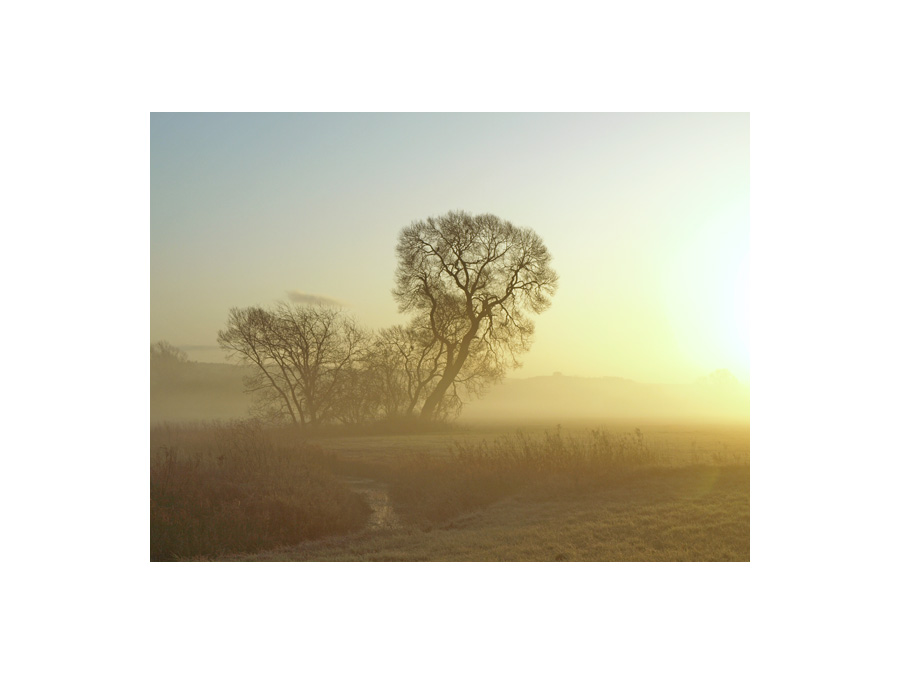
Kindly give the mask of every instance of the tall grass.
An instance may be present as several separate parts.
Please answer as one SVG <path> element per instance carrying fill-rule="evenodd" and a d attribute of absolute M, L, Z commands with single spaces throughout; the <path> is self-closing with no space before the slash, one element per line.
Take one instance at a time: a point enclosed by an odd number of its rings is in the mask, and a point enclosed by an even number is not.
<path fill-rule="evenodd" d="M 626 434 L 614 434 L 601 428 L 583 436 L 563 435 L 559 427 L 538 438 L 520 433 L 491 441 L 457 443 L 448 458 L 423 454 L 400 463 L 394 471 L 391 495 L 398 509 L 410 520 L 439 522 L 471 509 L 481 507 L 514 494 L 528 493 L 533 496 L 549 496 L 618 486 L 638 476 L 673 468 L 672 457 L 648 447 L 640 428 Z"/>
<path fill-rule="evenodd" d="M 171 560 L 213 557 L 226 553 L 258 551 L 327 535 L 344 533 L 365 525 L 370 511 L 363 497 L 353 492 L 330 472 L 332 459 L 318 448 L 301 442 L 283 432 L 268 430 L 255 422 L 159 427 L 151 430 L 150 504 L 151 560 Z"/>

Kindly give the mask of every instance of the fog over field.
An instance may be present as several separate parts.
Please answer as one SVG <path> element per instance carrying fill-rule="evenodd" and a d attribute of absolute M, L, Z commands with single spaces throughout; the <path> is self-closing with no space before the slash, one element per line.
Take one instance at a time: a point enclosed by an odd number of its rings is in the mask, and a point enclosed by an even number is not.
<path fill-rule="evenodd" d="M 612 419 L 669 419 L 673 421 L 719 421 L 750 422 L 750 395 L 748 386 L 741 383 L 728 371 L 718 371 L 688 384 L 651 384 L 616 377 L 596 378 L 573 377 L 560 374 L 529 378 L 509 377 L 489 389 L 484 396 L 467 402 L 458 419 L 459 424 L 502 424 L 511 426 L 576 422 L 586 424 Z M 244 391 L 243 378 L 250 374 L 250 368 L 218 363 L 188 362 L 169 369 L 152 368 L 151 407 L 151 422 L 195 422 L 214 419 L 225 420 L 248 416 L 252 406 L 251 396 Z"/>
<path fill-rule="evenodd" d="M 545 422 L 618 418 L 651 419 L 666 418 L 685 421 L 712 420 L 749 421 L 750 409 L 749 387 L 743 385 L 727 371 L 719 371 L 687 385 L 642 383 L 615 377 L 597 378 L 568 377 L 560 374 L 526 379 L 510 378 L 490 390 L 482 399 L 472 402 L 461 415 L 461 420 L 519 423 L 526 421 Z"/>

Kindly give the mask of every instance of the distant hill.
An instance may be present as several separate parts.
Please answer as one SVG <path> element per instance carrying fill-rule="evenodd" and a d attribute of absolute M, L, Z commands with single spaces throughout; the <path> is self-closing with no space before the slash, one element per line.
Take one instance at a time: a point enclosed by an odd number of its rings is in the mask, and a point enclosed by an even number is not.
<path fill-rule="evenodd" d="M 506 421 L 528 419 L 536 421 L 634 417 L 713 419 L 733 420 L 750 418 L 750 388 L 742 384 L 728 371 L 717 371 L 692 384 L 686 385 L 645 384 L 617 377 L 585 378 L 558 375 L 506 380 L 492 388 L 482 399 L 470 402 L 465 408 L 461 419 L 468 421 Z"/>

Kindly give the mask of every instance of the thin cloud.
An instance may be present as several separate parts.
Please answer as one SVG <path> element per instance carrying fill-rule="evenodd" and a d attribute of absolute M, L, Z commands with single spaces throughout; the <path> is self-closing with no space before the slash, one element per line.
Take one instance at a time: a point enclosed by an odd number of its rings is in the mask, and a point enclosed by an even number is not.
<path fill-rule="evenodd" d="M 286 291 L 287 295 L 291 302 L 302 304 L 317 304 L 339 306 L 345 306 L 342 301 L 322 295 L 311 294 L 298 291 Z"/>

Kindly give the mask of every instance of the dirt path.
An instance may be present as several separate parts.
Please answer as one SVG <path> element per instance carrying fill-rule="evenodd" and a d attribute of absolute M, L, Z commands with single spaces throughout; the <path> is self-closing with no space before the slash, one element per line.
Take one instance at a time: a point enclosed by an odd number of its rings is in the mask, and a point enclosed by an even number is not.
<path fill-rule="evenodd" d="M 401 528 L 400 520 L 393 508 L 387 491 L 388 485 L 371 479 L 352 477 L 345 477 L 345 481 L 352 490 L 364 496 L 373 511 L 365 529 L 372 531 L 392 530 Z"/>

